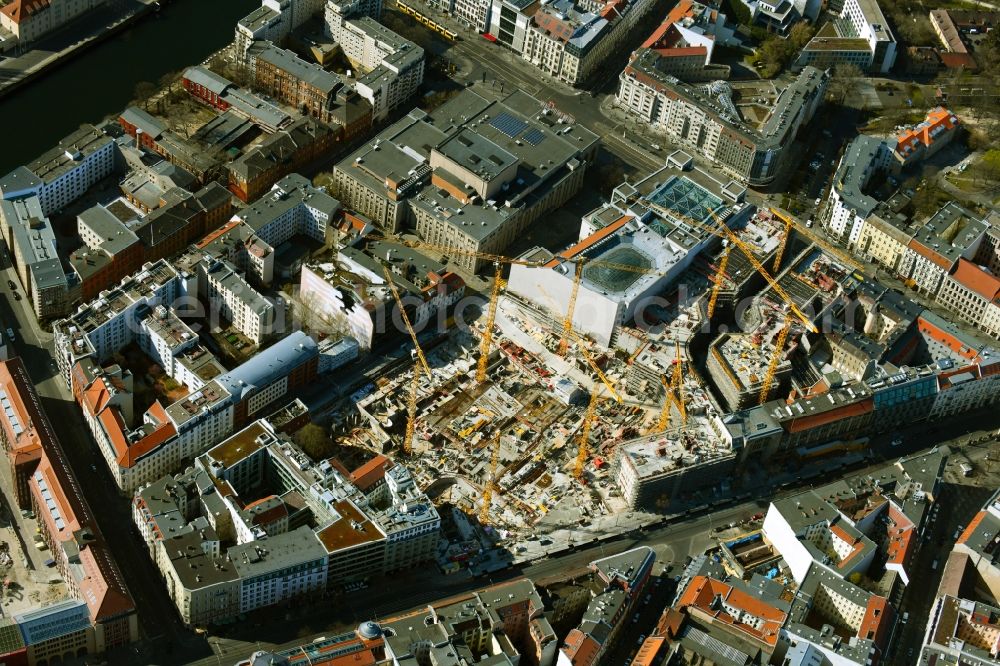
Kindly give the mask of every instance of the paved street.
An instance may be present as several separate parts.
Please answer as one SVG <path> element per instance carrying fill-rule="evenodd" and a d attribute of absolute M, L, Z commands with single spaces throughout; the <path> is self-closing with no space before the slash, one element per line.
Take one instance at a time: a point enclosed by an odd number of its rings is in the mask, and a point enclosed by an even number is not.
<path fill-rule="evenodd" d="M 20 355 L 35 383 L 45 409 L 59 437 L 66 454 L 86 493 L 86 498 L 123 574 L 126 584 L 138 605 L 141 634 L 146 640 L 141 647 L 150 654 L 183 654 L 181 661 L 207 654 L 208 647 L 205 641 L 185 629 L 181 624 L 160 577 L 132 524 L 128 501 L 117 493 L 115 484 L 89 433 L 78 407 L 57 373 L 52 354 L 52 334 L 40 329 L 28 309 L 29 302 L 18 284 L 21 300 L 14 300 L 7 281 L 17 279 L 4 252 L 0 274 L 0 315 L 6 328 L 12 329 L 15 335 L 9 350 L 10 355 Z M 136 663 L 134 648 L 109 655 L 109 662 Z"/>

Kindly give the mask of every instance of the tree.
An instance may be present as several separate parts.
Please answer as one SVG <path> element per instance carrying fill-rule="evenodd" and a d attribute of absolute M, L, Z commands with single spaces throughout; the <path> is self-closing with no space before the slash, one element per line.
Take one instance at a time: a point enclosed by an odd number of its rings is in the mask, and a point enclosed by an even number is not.
<path fill-rule="evenodd" d="M 160 77 L 158 81 L 161 89 L 166 89 L 169 94 L 173 94 L 175 91 L 175 85 L 181 76 L 175 71 L 171 71 Z"/>
<path fill-rule="evenodd" d="M 789 34 L 788 40 L 793 46 L 795 51 L 801 50 L 812 38 L 814 34 L 814 28 L 803 20 L 793 26 Z"/>
<path fill-rule="evenodd" d="M 987 181 L 995 182 L 1000 180 L 1000 149 L 990 148 L 983 156 L 977 169 Z"/>
<path fill-rule="evenodd" d="M 862 71 L 858 66 L 851 64 L 845 64 L 841 63 L 836 65 L 833 69 L 830 81 L 827 88 L 830 98 L 839 103 L 843 103 L 848 94 L 853 88 L 855 80 L 863 75 Z"/>
<path fill-rule="evenodd" d="M 752 15 L 749 8 L 740 0 L 726 0 L 724 8 L 725 12 L 730 19 L 741 25 L 750 25 L 752 19 Z"/>
<path fill-rule="evenodd" d="M 134 92 L 137 102 L 142 104 L 147 111 L 149 109 L 148 104 L 151 97 L 156 94 L 157 90 L 156 85 L 148 81 L 140 81 L 135 85 Z"/>
<path fill-rule="evenodd" d="M 309 457 L 315 461 L 326 459 L 332 456 L 335 449 L 333 442 L 324 428 L 314 423 L 309 423 L 294 434 L 293 440 Z"/>

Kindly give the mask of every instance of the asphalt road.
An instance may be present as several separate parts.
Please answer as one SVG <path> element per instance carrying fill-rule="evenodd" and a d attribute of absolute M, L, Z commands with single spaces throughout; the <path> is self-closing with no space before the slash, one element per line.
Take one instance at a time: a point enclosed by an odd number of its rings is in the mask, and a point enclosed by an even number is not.
<path fill-rule="evenodd" d="M 0 275 L 0 314 L 5 328 L 13 329 L 15 339 L 9 345 L 8 354 L 22 358 L 42 400 L 43 406 L 59 437 L 64 451 L 84 490 L 86 497 L 138 608 L 141 635 L 145 640 L 138 654 L 133 647 L 109 654 L 109 662 L 134 663 L 145 654 L 179 654 L 185 660 L 202 656 L 209 652 L 208 644 L 183 627 L 159 575 L 132 523 L 129 502 L 118 493 L 114 482 L 90 435 L 79 409 L 58 373 L 53 358 L 52 335 L 38 326 L 21 287 L 17 287 L 21 300 L 13 299 L 7 280 L 17 280 L 7 255 L 3 253 Z"/>

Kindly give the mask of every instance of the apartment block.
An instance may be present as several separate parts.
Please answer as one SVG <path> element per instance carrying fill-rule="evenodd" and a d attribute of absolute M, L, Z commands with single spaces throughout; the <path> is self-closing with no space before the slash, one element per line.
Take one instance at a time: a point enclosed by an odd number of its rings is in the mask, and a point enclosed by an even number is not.
<path fill-rule="evenodd" d="M 238 331 L 256 345 L 278 332 L 274 330 L 276 308 L 273 303 L 251 287 L 246 281 L 238 268 L 226 260 L 206 258 L 198 266 L 196 271 L 200 296 Z"/>
<path fill-rule="evenodd" d="M 994 274 L 961 257 L 956 263 L 953 271 L 945 277 L 936 296 L 936 301 L 959 316 L 964 320 L 996 338 L 1000 337 L 1000 280 Z"/>
<path fill-rule="evenodd" d="M 325 0 L 262 0 L 261 6 L 239 21 L 235 29 L 236 56 L 238 61 L 244 60 L 250 47 L 254 41 L 264 40 L 280 42 L 287 37 L 297 28 L 313 17 L 322 14 Z"/>
<path fill-rule="evenodd" d="M 291 124 L 294 118 L 282 109 L 251 92 L 237 86 L 227 79 L 201 66 L 185 69 L 182 79 L 182 86 L 193 96 L 221 111 L 232 111 L 237 115 L 255 123 L 267 132 L 274 132 Z"/>
<path fill-rule="evenodd" d="M 371 104 L 375 119 L 384 119 L 388 114 L 413 96 L 423 81 L 425 63 L 424 52 L 422 48 L 396 34 L 367 15 L 353 15 L 359 10 L 353 5 L 348 5 L 352 13 L 346 15 L 327 9 L 325 31 L 340 47 L 344 55 L 358 71 L 356 86 L 358 93 Z"/>
<path fill-rule="evenodd" d="M 636 605 L 647 584 L 655 557 L 652 549 L 642 546 L 619 554 L 592 561 L 589 566 L 603 586 L 603 590 L 590 600 L 579 624 L 568 633 L 559 649 L 556 663 L 560 666 L 570 665 L 593 666 L 604 663 L 604 658 L 631 614 L 636 612 Z"/>
<path fill-rule="evenodd" d="M 534 65 L 541 71 L 570 85 L 579 85 L 588 80 L 605 60 L 620 48 L 639 22 L 655 5 L 648 0 L 620 0 L 603 4 L 568 0 L 556 0 L 550 3 L 540 3 L 527 0 L 492 0 L 489 16 L 490 24 L 488 32 L 495 41 Z"/>
<path fill-rule="evenodd" d="M 294 122 L 286 128 L 264 139 L 261 143 L 228 164 L 228 187 L 235 196 L 245 203 L 253 201 L 264 195 L 278 180 L 306 166 L 328 152 L 336 142 L 348 138 L 347 131 L 358 132 L 359 128 L 345 128 L 345 135 L 339 136 L 326 125 L 307 117 Z M 370 125 L 372 115 L 368 112 L 360 115 L 356 120 L 362 127 Z"/>
<path fill-rule="evenodd" d="M 229 216 L 232 210 L 231 196 L 224 188 L 213 182 L 194 193 L 178 188 L 172 188 L 163 194 L 156 207 L 143 216 L 120 218 L 109 209 L 99 205 L 85 211 L 78 218 L 77 227 L 85 246 L 71 254 L 70 260 L 80 292 L 77 298 L 86 301 L 93 300 L 98 293 L 117 284 L 127 276 L 137 272 L 143 264 L 175 255 L 193 241 L 222 224 Z M 114 210 L 120 215 L 125 207 L 115 205 Z"/>
<path fill-rule="evenodd" d="M 117 165 L 117 151 L 113 138 L 92 125 L 85 125 L 64 138 L 55 146 L 27 165 L 19 167 L 0 179 L 0 198 L 6 200 L 26 198 L 34 195 L 38 197 L 43 215 L 47 216 L 62 209 L 80 197 L 93 185 L 114 173 Z"/>
<path fill-rule="evenodd" d="M 138 621 L 135 606 L 90 507 L 86 502 L 75 473 L 66 463 L 66 457 L 53 426 L 40 406 L 40 399 L 22 361 L 17 358 L 0 362 L 0 400 L 4 409 L 0 419 L 0 440 L 8 459 L 15 485 L 18 508 L 34 511 L 40 534 L 73 600 L 41 608 L 16 616 L 30 656 L 37 660 L 61 657 L 71 643 L 74 657 L 84 653 L 100 653 L 138 640 Z M 49 640 L 58 635 L 65 640 Z"/>
<path fill-rule="evenodd" d="M 321 595 L 336 587 L 374 575 L 411 568 L 434 557 L 441 519 L 405 469 L 378 455 L 351 473 L 337 460 L 315 463 L 266 420 L 258 420 L 198 457 L 193 468 L 176 476 L 164 477 L 136 493 L 133 503 L 133 519 L 146 540 L 185 625 L 201 625 L 298 598 Z M 209 491 L 217 483 L 228 488 L 225 495 Z M 177 549 L 178 539 L 196 546 L 192 549 Z"/>
<path fill-rule="evenodd" d="M 834 177 L 833 186 L 830 191 L 830 215 L 828 226 L 831 231 L 850 247 L 858 242 L 864 222 L 880 202 L 866 192 L 873 178 L 889 173 L 891 168 L 897 168 L 891 150 L 885 141 L 868 135 L 860 135 L 848 144 Z"/>
<path fill-rule="evenodd" d="M 661 56 L 655 50 L 641 48 L 635 52 L 629 64 L 620 76 L 616 100 L 620 107 L 689 149 L 707 158 L 731 177 L 755 187 L 765 186 L 772 182 L 789 156 L 790 147 L 799 130 L 810 121 L 822 102 L 829 77 L 825 72 L 811 67 L 803 70 L 792 84 L 780 91 L 768 117 L 758 126 L 743 121 L 732 100 L 732 91 L 726 82 L 718 81 L 701 85 L 690 85 L 660 70 Z"/>
<path fill-rule="evenodd" d="M 296 235 L 302 235 L 323 244 L 327 242 L 330 229 L 341 209 L 340 202 L 312 185 L 309 180 L 298 174 L 289 174 L 277 182 L 267 193 L 235 215 L 231 220 L 243 222 L 261 240 L 272 247 L 277 247 Z"/>
<path fill-rule="evenodd" d="M 961 125 L 958 117 L 947 109 L 943 107 L 937 107 L 929 111 L 924 121 L 906 129 L 898 135 L 894 153 L 896 158 L 904 168 L 920 160 L 929 158 L 950 142 L 960 130 Z"/>
<path fill-rule="evenodd" d="M 974 259 L 985 236 L 988 224 L 957 204 L 950 202 L 939 210 L 923 225 L 918 228 L 909 242 L 896 271 L 911 286 L 921 292 L 933 296 L 938 293 L 947 275 L 951 273 L 960 259 Z"/>
<path fill-rule="evenodd" d="M 465 285 L 461 278 L 419 252 L 395 243 L 377 241 L 369 243 L 364 249 L 345 247 L 328 261 L 321 260 L 306 265 L 302 268 L 299 300 L 313 319 L 312 326 L 322 329 L 325 325 L 333 328 L 346 325 L 351 337 L 366 349 L 387 332 L 397 330 L 397 312 L 395 299 L 387 285 L 384 271 L 388 269 L 414 328 L 419 332 L 428 326 L 440 326 L 449 308 L 464 296 Z"/>
<path fill-rule="evenodd" d="M 301 112 L 323 122 L 330 122 L 337 97 L 347 84 L 338 75 L 327 71 L 318 65 L 304 61 L 291 51 L 278 48 L 272 45 L 266 45 L 256 55 L 254 68 L 254 86 L 272 97 L 303 111 Z"/>
<path fill-rule="evenodd" d="M 492 0 L 453 0 L 447 10 L 459 21 L 481 34 L 487 32 L 491 22 L 491 14 L 493 6 Z"/>
<path fill-rule="evenodd" d="M 804 19 L 814 22 L 818 19 L 822 4 L 819 0 L 740 0 L 749 9 L 754 23 L 770 32 L 786 36 L 792 27 Z"/>
<path fill-rule="evenodd" d="M 846 0 L 843 4 L 838 20 L 825 24 L 802 50 L 795 63 L 797 67 L 810 66 L 825 69 L 841 64 L 853 65 L 867 73 L 884 75 L 890 72 L 894 65 L 898 54 L 898 45 L 887 21 L 876 0 Z"/>
<path fill-rule="evenodd" d="M 43 215 L 39 198 L 33 195 L 27 198 L 12 200 L 0 200 L 0 220 L 16 274 L 32 304 L 34 315 L 41 320 L 47 320 L 64 314 L 69 308 L 71 301 L 78 296 L 77 289 L 71 289 L 70 278 L 65 272 L 58 256 L 55 236 L 48 218 Z"/>

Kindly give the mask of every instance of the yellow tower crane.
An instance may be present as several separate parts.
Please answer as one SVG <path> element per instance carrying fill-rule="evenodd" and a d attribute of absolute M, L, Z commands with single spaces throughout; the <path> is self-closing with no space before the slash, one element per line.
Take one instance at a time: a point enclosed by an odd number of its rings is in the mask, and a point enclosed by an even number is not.
<path fill-rule="evenodd" d="M 388 267 L 382 266 L 385 278 L 400 311 L 401 317 L 414 345 L 420 365 L 414 364 L 407 407 L 408 415 L 403 445 L 403 454 L 410 455 L 415 428 L 417 398 L 419 387 L 419 378 L 421 367 L 429 379 L 432 374 L 405 309 Z"/>
<path fill-rule="evenodd" d="M 580 257 L 576 259 L 566 259 L 575 263 L 574 278 L 566 314 L 563 320 L 563 330 L 558 349 L 558 354 L 564 357 L 568 347 L 573 327 L 572 325 L 575 308 L 585 266 L 597 266 L 611 269 L 643 274 L 656 274 L 661 272 L 655 269 L 598 260 L 589 260 L 584 257 Z"/>
<path fill-rule="evenodd" d="M 680 346 L 679 341 L 675 341 L 675 358 L 673 376 L 674 393 L 677 406 L 680 413 L 683 425 L 686 425 L 687 421 L 686 408 L 683 389 L 683 372 Z"/>
<path fill-rule="evenodd" d="M 558 349 L 558 355 L 565 356 L 569 343 L 569 336 L 572 330 L 572 321 L 582 279 L 584 264 L 582 259 L 575 262 L 575 274 L 570 296 L 567 307 L 567 312 L 563 322 L 563 330 Z"/>
<path fill-rule="evenodd" d="M 622 403 L 622 399 L 618 393 L 614 388 L 610 380 L 598 366 L 593 358 L 585 348 L 581 346 L 580 350 L 588 363 L 596 373 L 613 398 L 620 404 Z"/>
<path fill-rule="evenodd" d="M 670 407 L 673 402 L 673 388 L 664 375 L 660 375 L 660 379 L 665 392 L 664 399 L 659 418 L 657 424 L 655 432 L 663 432 L 668 428 L 670 421 Z"/>
<path fill-rule="evenodd" d="M 584 257 L 569 259 L 561 256 L 556 258 L 571 261 L 575 264 L 574 280 L 566 315 L 563 321 L 563 330 L 558 349 L 559 355 L 564 356 L 569 344 L 569 336 L 572 331 L 572 320 L 585 265 L 643 274 L 656 274 L 658 270 L 600 260 L 588 260 Z M 538 262 L 429 243 L 417 240 L 370 236 L 371 240 L 381 240 L 396 243 L 412 248 L 433 250 L 445 254 L 456 254 L 475 257 L 498 264 L 507 264 L 534 267 L 543 267 L 547 262 Z M 495 312 L 497 299 L 502 287 L 497 285 L 497 274 L 495 274 L 488 313 Z M 485 340 L 481 345 L 481 351 L 489 348 L 492 338 L 492 325 L 484 333 Z M 477 381 L 483 381 L 479 378 L 479 372 L 477 368 Z M 480 365 L 484 363 L 481 358 Z"/>
<path fill-rule="evenodd" d="M 481 383 L 485 380 L 492 339 L 493 330 L 500 292 L 504 284 L 501 275 L 501 263 L 496 260 L 494 278 L 487 313 L 487 317 L 481 342 L 480 351 L 476 374 L 476 382 Z"/>
<path fill-rule="evenodd" d="M 474 257 L 492 262 L 495 267 L 494 278 L 487 310 L 487 319 L 480 347 L 480 357 L 477 364 L 476 379 L 477 383 L 481 383 L 485 380 L 489 354 L 492 346 L 493 329 L 500 292 L 506 284 L 501 275 L 503 264 L 520 265 L 532 267 L 541 267 L 541 263 L 503 256 L 440 245 L 409 239 L 377 238 L 372 239 L 384 240 L 416 249 L 423 249 L 436 251 L 445 254 L 455 254 Z"/>
<path fill-rule="evenodd" d="M 713 287 L 707 307 L 707 317 L 710 321 L 713 317 L 719 294 L 726 278 L 726 270 L 731 250 L 731 246 L 727 246 L 724 250 L 721 256 L 715 278 L 715 283 Z"/>
<path fill-rule="evenodd" d="M 769 209 L 776 217 L 783 221 L 788 225 L 794 226 L 797 231 L 826 252 L 856 270 L 864 270 L 864 266 L 859 261 L 844 250 L 835 246 L 803 225 L 796 224 L 794 218 L 784 213 L 778 209 L 773 207 Z"/>
<path fill-rule="evenodd" d="M 772 271 L 775 275 L 780 269 L 782 259 L 787 245 L 790 239 L 792 227 L 792 222 L 791 218 L 784 218 L 778 215 L 775 216 L 784 221 L 785 225 L 783 232 L 782 238 L 776 251 Z"/>
<path fill-rule="evenodd" d="M 596 408 L 601 397 L 598 390 L 594 388 L 591 393 L 581 430 L 578 452 L 573 474 L 576 479 L 581 480 L 586 462 L 589 456 L 589 438 L 593 419 L 596 413 Z M 596 373 L 611 396 L 620 404 L 622 399 L 610 380 L 598 366 L 587 350 L 581 344 L 580 349 L 584 357 Z M 571 335 L 575 335 L 571 330 Z"/>
<path fill-rule="evenodd" d="M 786 314 L 784 323 L 775 341 L 775 347 L 768 366 L 763 382 L 759 396 L 759 404 L 762 405 L 767 401 L 777 368 L 781 359 L 784 345 L 790 331 L 792 324 L 792 318 Z"/>
<path fill-rule="evenodd" d="M 756 257 L 751 249 L 712 212 L 709 212 L 718 227 L 713 228 L 680 213 L 647 201 L 646 205 L 662 214 L 677 217 L 692 225 L 711 233 L 725 238 L 742 251 L 756 271 L 764 278 L 772 289 L 786 304 L 790 310 L 802 323 L 805 328 L 816 334 L 818 330 L 808 317 L 804 314 L 791 297 L 778 283 Z"/>
<path fill-rule="evenodd" d="M 586 463 L 589 456 L 589 438 L 591 429 L 591 425 L 596 413 L 596 407 L 599 400 L 599 396 L 597 391 L 593 391 L 591 395 L 585 415 L 581 430 L 578 452 L 573 473 L 574 478 L 578 480 L 582 479 Z"/>
<path fill-rule="evenodd" d="M 479 516 L 480 523 L 484 525 L 489 522 L 489 515 L 492 496 L 496 486 L 497 480 L 497 470 L 499 462 L 499 458 L 501 442 L 501 434 L 499 430 L 491 445 L 492 450 L 487 482 L 484 488 L 482 501 L 483 501 Z"/>

